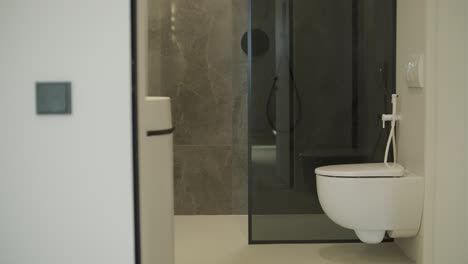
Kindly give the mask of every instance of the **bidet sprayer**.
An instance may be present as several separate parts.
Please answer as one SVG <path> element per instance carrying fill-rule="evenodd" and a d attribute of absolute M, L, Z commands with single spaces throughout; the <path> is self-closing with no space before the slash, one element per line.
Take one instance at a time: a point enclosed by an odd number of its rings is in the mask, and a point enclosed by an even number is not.
<path fill-rule="evenodd" d="M 385 152 L 384 162 L 388 167 L 388 157 L 390 148 L 390 144 L 393 144 L 394 164 L 396 164 L 397 160 L 396 135 L 395 137 L 396 132 L 395 129 L 396 125 L 396 121 L 401 120 L 401 116 L 397 114 L 397 105 L 398 95 L 396 94 L 392 94 L 392 114 L 383 114 L 382 117 L 383 124 L 383 128 L 385 128 L 386 121 L 387 122 L 391 122 L 391 128 Z"/>

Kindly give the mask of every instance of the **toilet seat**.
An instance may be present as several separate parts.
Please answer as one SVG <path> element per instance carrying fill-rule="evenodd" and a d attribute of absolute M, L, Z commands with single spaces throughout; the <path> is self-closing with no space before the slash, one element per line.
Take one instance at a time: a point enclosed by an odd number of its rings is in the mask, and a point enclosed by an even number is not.
<path fill-rule="evenodd" d="M 346 178 L 394 178 L 403 177 L 405 173 L 404 167 L 398 164 L 389 164 L 388 166 L 383 163 L 368 163 L 364 164 L 349 164 L 328 166 L 317 168 L 315 171 L 316 175 L 327 177 Z"/>

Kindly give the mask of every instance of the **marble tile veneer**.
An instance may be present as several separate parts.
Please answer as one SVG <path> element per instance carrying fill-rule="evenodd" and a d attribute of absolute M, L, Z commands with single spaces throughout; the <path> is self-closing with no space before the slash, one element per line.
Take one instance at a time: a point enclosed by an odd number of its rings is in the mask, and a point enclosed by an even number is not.
<path fill-rule="evenodd" d="M 150 0 L 149 7 L 149 81 L 151 95 L 170 96 L 173 100 L 173 111 L 175 130 L 175 214 L 246 214 L 247 208 L 247 58 L 240 48 L 240 38 L 247 28 L 247 0 Z"/>

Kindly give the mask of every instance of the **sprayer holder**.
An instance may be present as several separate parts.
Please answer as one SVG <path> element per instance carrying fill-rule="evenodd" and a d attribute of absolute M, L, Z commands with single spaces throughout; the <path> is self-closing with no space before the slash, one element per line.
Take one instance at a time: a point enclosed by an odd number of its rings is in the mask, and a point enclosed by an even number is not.
<path fill-rule="evenodd" d="M 383 128 L 385 128 L 386 122 L 391 122 L 392 126 L 394 126 L 396 121 L 397 121 L 401 120 L 401 116 L 397 114 L 397 107 L 398 95 L 396 94 L 392 94 L 392 114 L 383 114 L 382 117 L 383 124 Z"/>
<path fill-rule="evenodd" d="M 399 115 L 387 114 L 383 114 L 382 117 L 383 124 L 383 128 L 387 127 L 386 126 L 386 122 L 398 121 L 401 120 L 401 116 Z"/>

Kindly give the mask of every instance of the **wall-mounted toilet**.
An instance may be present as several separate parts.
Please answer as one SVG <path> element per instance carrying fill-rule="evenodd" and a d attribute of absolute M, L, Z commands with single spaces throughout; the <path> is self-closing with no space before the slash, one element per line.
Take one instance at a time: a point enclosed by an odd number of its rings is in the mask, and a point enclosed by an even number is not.
<path fill-rule="evenodd" d="M 358 164 L 327 166 L 316 169 L 318 196 L 323 209 L 330 219 L 342 227 L 354 230 L 359 239 L 364 242 L 373 244 L 382 242 L 386 232 L 392 238 L 417 236 L 420 226 L 423 207 L 424 185 L 424 179 L 407 171 L 400 165 L 396 164 L 373 163 L 371 164 Z"/>

